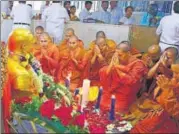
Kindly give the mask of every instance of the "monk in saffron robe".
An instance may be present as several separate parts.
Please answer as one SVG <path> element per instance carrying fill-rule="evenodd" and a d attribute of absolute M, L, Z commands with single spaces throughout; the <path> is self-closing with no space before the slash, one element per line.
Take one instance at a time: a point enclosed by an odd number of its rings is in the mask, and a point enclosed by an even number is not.
<path fill-rule="evenodd" d="M 35 42 L 32 49 L 33 53 L 38 53 L 39 52 L 41 48 L 40 43 L 40 37 L 44 32 L 44 28 L 41 26 L 37 26 L 35 29 Z"/>
<path fill-rule="evenodd" d="M 65 33 L 65 39 L 60 43 L 58 47 L 59 49 L 59 51 L 65 50 L 68 46 L 68 42 L 70 37 L 75 36 L 76 36 L 75 33 L 74 29 L 70 28 L 68 28 Z M 84 47 L 84 44 L 82 40 L 78 39 L 78 46 L 82 48 Z"/>
<path fill-rule="evenodd" d="M 116 48 L 116 44 L 115 41 L 111 40 L 112 39 L 107 39 L 105 34 L 104 31 L 98 31 L 96 34 L 96 40 L 92 41 L 89 45 L 89 49 L 94 49 L 96 42 L 97 39 L 100 38 L 105 38 L 106 42 L 106 44 L 107 44 L 109 48 L 115 49 Z"/>
<path fill-rule="evenodd" d="M 70 80 L 70 89 L 73 90 L 76 88 L 81 86 L 82 84 L 82 77 L 83 69 L 82 60 L 85 53 L 85 50 L 81 48 L 78 44 L 78 38 L 75 36 L 71 36 L 68 42 L 68 47 L 64 50 L 60 52 L 59 65 L 56 71 L 56 82 L 63 84 L 64 84 L 67 77 L 71 77 Z"/>
<path fill-rule="evenodd" d="M 91 82 L 91 86 L 99 86 L 100 88 L 101 84 L 100 83 L 99 70 L 103 67 L 110 64 L 111 60 L 112 57 L 115 51 L 115 49 L 108 46 L 105 38 L 100 37 L 100 38 L 97 39 L 94 48 L 89 50 L 85 56 L 86 65 L 84 62 L 84 60 L 83 59 L 83 64 L 85 64 L 85 74 L 87 74 L 84 79 L 86 78 L 90 80 Z"/>
<path fill-rule="evenodd" d="M 147 53 L 143 54 L 142 59 L 144 62 L 148 67 L 148 68 L 152 68 L 159 60 L 161 55 L 161 49 L 159 45 L 153 45 L 149 47 Z"/>
<path fill-rule="evenodd" d="M 109 66 L 103 67 L 100 71 L 100 80 L 103 87 L 103 93 L 101 103 L 101 108 L 105 110 L 109 110 L 111 102 L 111 95 L 115 95 L 116 97 L 116 103 L 115 107 L 117 113 L 118 112 L 121 114 L 128 112 L 130 106 L 136 99 L 136 95 L 139 90 L 140 89 L 142 84 L 142 80 L 146 73 L 147 69 L 145 65 L 141 60 L 137 59 L 130 54 L 130 46 L 126 44 L 121 44 L 117 46 L 116 53 L 115 53 Z"/>
<path fill-rule="evenodd" d="M 43 72 L 52 76 L 54 76 L 55 71 L 57 67 L 59 58 L 59 53 L 58 49 L 55 44 L 53 44 L 51 39 L 49 35 L 47 34 L 49 33 L 43 33 L 40 38 L 40 47 L 39 51 L 36 50 L 34 54 L 34 55 L 40 62 Z"/>
<path fill-rule="evenodd" d="M 157 78 L 157 85 L 160 90 L 156 89 L 155 90 L 155 97 L 158 103 L 159 106 L 160 104 L 163 108 L 164 109 L 160 112 L 156 114 L 153 111 L 152 116 L 151 116 L 139 122 L 131 131 L 131 133 L 175 133 L 179 133 L 179 126 L 177 126 L 177 124 L 179 117 L 179 65 L 175 64 L 177 65 L 172 65 L 172 70 L 174 74 L 172 79 L 169 79 L 163 75 L 159 75 Z"/>

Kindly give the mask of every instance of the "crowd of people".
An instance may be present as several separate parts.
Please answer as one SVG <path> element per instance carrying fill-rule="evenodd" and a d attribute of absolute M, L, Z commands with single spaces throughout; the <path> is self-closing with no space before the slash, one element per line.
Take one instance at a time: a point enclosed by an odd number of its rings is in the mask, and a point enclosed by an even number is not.
<path fill-rule="evenodd" d="M 68 77 L 70 81 L 70 89 L 72 93 L 77 88 L 81 87 L 84 79 L 89 79 L 91 82 L 91 86 L 103 86 L 103 92 L 101 102 L 101 109 L 109 111 L 110 106 L 111 96 L 115 94 L 116 100 L 115 111 L 117 111 L 122 118 L 132 121 L 134 127 L 130 132 L 137 133 L 149 133 L 153 132 L 158 133 L 174 133 L 179 132 L 178 119 L 179 121 L 179 99 L 179 65 L 175 63 L 178 57 L 179 41 L 178 35 L 170 33 L 170 30 L 178 34 L 179 21 L 175 18 L 169 24 L 169 20 L 174 16 L 168 16 L 163 19 L 162 20 L 157 30 L 157 34 L 160 35 L 160 45 L 151 45 L 146 53 L 143 54 L 139 51 L 131 46 L 130 42 L 126 41 L 117 44 L 112 40 L 107 38 L 104 32 L 100 31 L 96 33 L 96 39 L 90 43 L 87 49 L 85 49 L 83 41 L 77 37 L 73 28 L 66 29 L 65 34 L 65 38 L 58 44 L 54 44 L 50 35 L 56 33 L 58 39 L 61 40 L 61 32 L 59 35 L 58 28 L 63 27 L 65 22 L 69 19 L 69 15 L 72 18 L 78 19 L 75 14 L 71 14 L 71 12 L 75 13 L 75 6 L 70 7 L 70 2 L 65 2 L 64 6 L 66 7 L 68 11 L 64 8 L 59 8 L 59 1 L 53 1 L 53 4 L 51 5 L 42 12 L 42 19 L 47 21 L 46 32 L 42 26 L 37 26 L 35 30 L 35 35 L 36 41 L 33 46 L 32 53 L 40 63 L 42 68 L 43 72 L 53 77 L 56 83 L 65 84 L 65 81 Z M 99 11 L 92 14 L 89 11 L 93 2 L 86 1 L 85 8 L 80 14 L 79 20 L 85 21 L 89 16 L 94 15 L 96 20 L 108 23 L 118 23 L 119 17 L 122 17 L 122 11 L 118 16 L 114 15 L 115 19 L 110 19 L 110 15 L 115 14 L 115 10 L 110 13 L 107 10 L 109 2 L 102 2 L 103 11 Z M 130 16 L 134 8 L 130 7 L 126 7 L 126 16 L 120 19 L 121 24 L 129 24 L 134 21 Z M 14 10 L 10 13 L 12 17 L 19 13 L 22 7 L 25 11 L 25 1 L 23 6 L 20 3 L 19 11 Z M 179 13 L 179 1 L 174 4 L 174 10 L 177 17 Z M 116 1 L 110 1 L 111 7 L 116 5 Z M 28 16 L 20 16 L 22 20 Z M 58 18 L 60 16 L 67 19 Z M 28 11 L 32 10 L 29 6 Z M 56 15 L 52 13 L 56 11 Z M 14 17 L 14 25 L 16 21 Z M 58 19 L 58 23 L 54 21 Z"/>

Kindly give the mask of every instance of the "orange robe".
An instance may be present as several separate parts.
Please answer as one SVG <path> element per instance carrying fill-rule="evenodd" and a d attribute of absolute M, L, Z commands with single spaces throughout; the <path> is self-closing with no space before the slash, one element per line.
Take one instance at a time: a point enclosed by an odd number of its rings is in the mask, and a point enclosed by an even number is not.
<path fill-rule="evenodd" d="M 63 51 L 63 50 L 67 49 L 68 45 L 67 46 L 68 40 L 63 40 L 59 45 L 58 47 L 59 51 Z M 78 41 L 78 45 L 80 48 L 84 48 L 84 44 L 82 40 L 79 39 Z"/>
<path fill-rule="evenodd" d="M 85 50 L 79 47 L 77 47 L 74 51 L 73 49 L 74 57 L 77 60 L 78 64 L 78 65 L 75 64 L 73 60 L 72 60 L 70 56 L 70 51 L 72 51 L 68 48 L 60 52 L 59 65 L 56 71 L 57 71 L 56 74 L 56 82 L 64 84 L 67 76 L 71 71 L 72 75 L 70 79 L 70 89 L 73 90 L 78 87 L 82 85 L 82 81 L 83 67 L 84 67 L 82 63 L 83 57 L 85 53 Z"/>
<path fill-rule="evenodd" d="M 137 92 L 138 92 L 142 85 L 142 80 L 144 76 L 146 73 L 147 69 L 143 62 L 142 61 L 132 57 L 131 58 L 129 61 L 129 64 L 126 65 L 125 68 L 119 70 L 125 73 L 125 75 L 121 75 L 118 68 L 116 67 L 115 67 L 110 71 L 112 72 L 107 73 L 108 66 L 101 69 L 99 75 L 100 73 L 100 80 L 103 87 L 103 93 L 101 103 L 101 108 L 105 110 L 109 110 L 111 102 L 111 96 L 114 95 L 115 95 L 116 99 L 116 103 L 115 106 L 116 112 L 125 113 L 127 113 L 131 104 L 135 101 Z"/>
<path fill-rule="evenodd" d="M 114 49 L 116 48 L 116 44 L 115 41 L 114 41 L 110 39 L 106 39 L 106 42 L 109 48 Z M 93 50 L 95 45 L 95 41 L 92 41 L 89 45 L 89 49 Z"/>
<path fill-rule="evenodd" d="M 55 47 L 57 46 L 53 44 L 49 44 L 47 49 L 47 53 L 48 57 L 49 57 L 51 58 L 47 59 L 43 57 L 41 57 L 41 50 L 42 48 L 40 46 L 36 47 L 33 51 L 34 55 L 37 59 L 38 60 L 40 61 L 43 72 L 52 76 L 54 76 L 55 71 L 57 67 L 59 58 L 59 52 L 57 47 Z"/>
<path fill-rule="evenodd" d="M 85 66 L 84 69 L 85 67 L 84 75 L 84 79 L 86 78 L 90 80 L 91 82 L 90 86 L 91 85 L 92 86 L 96 86 L 100 87 L 101 85 L 100 81 L 99 70 L 103 67 L 110 64 L 112 57 L 115 51 L 116 50 L 112 48 L 108 48 L 105 52 L 102 52 L 102 57 L 103 55 L 104 60 L 101 60 L 98 58 L 97 57 L 93 65 L 91 62 L 92 58 L 94 54 L 94 51 L 90 50 L 89 50 L 85 56 L 85 60 L 83 60 L 83 63 Z M 86 60 L 86 63 L 84 63 L 85 62 Z"/>

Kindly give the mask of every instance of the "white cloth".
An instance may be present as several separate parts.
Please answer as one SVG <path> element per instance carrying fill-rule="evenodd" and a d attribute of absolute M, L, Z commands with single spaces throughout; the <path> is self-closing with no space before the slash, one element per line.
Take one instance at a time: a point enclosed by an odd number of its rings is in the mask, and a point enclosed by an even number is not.
<path fill-rule="evenodd" d="M 179 47 L 179 14 L 172 14 L 174 15 L 166 16 L 161 20 L 159 25 L 156 31 L 156 34 L 159 35 L 160 35 L 160 41 L 159 45 L 164 48 L 167 49 L 165 48 L 172 47 L 170 46 L 177 47 L 178 45 L 178 49 Z M 175 44 L 176 46 L 174 46 Z"/>
<path fill-rule="evenodd" d="M 128 18 L 125 16 L 121 18 L 119 22 L 123 23 L 125 25 L 131 25 L 135 24 L 135 18 L 131 16 L 132 17 Z"/>
<path fill-rule="evenodd" d="M 111 13 L 110 25 L 111 24 L 116 24 L 114 25 L 119 24 L 119 20 L 123 17 L 123 10 L 121 8 L 115 7 L 117 8 L 112 9 L 110 13 Z"/>
<path fill-rule="evenodd" d="M 102 8 L 100 11 L 95 12 L 92 14 L 92 18 L 97 20 L 102 21 L 105 23 L 109 24 L 110 22 L 111 16 L 110 12 L 106 11 L 105 12 Z"/>
<path fill-rule="evenodd" d="M 88 19 L 91 15 L 90 10 L 89 12 L 86 8 L 84 9 L 80 12 L 79 17 L 79 18 L 82 23 L 84 19 Z"/>
<path fill-rule="evenodd" d="M 13 7 L 12 12 L 11 11 L 10 15 L 13 19 L 13 23 L 22 23 L 31 24 L 31 21 L 33 20 L 31 20 L 33 16 L 32 8 L 29 6 L 25 4 L 21 3 L 17 5 L 18 6 Z"/>
<path fill-rule="evenodd" d="M 41 5 L 40 10 L 40 14 L 43 14 L 44 10 L 49 7 L 49 5 L 47 6 L 46 4 L 42 4 L 44 5 Z"/>
<path fill-rule="evenodd" d="M 49 6 L 49 7 L 45 9 L 42 15 L 42 20 L 45 21 L 46 21 L 46 30 L 50 35 L 51 36 L 54 38 L 54 42 L 57 44 L 59 44 L 59 43 L 62 39 L 64 30 L 65 22 L 69 21 L 69 16 L 65 8 L 60 5 L 60 3 L 51 3 L 53 4 Z"/>

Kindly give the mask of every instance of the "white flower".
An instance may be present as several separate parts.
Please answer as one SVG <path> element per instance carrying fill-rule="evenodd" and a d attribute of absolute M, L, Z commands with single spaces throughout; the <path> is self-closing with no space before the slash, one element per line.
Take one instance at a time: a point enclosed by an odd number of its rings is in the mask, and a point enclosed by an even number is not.
<path fill-rule="evenodd" d="M 117 129 L 121 132 L 125 132 L 126 131 L 124 127 L 118 127 Z"/>
<path fill-rule="evenodd" d="M 120 124 L 127 124 L 127 121 L 122 121 L 120 122 L 118 123 Z"/>
<path fill-rule="evenodd" d="M 111 131 L 112 130 L 114 129 L 115 125 L 114 124 L 111 124 L 107 125 L 107 130 Z"/>

